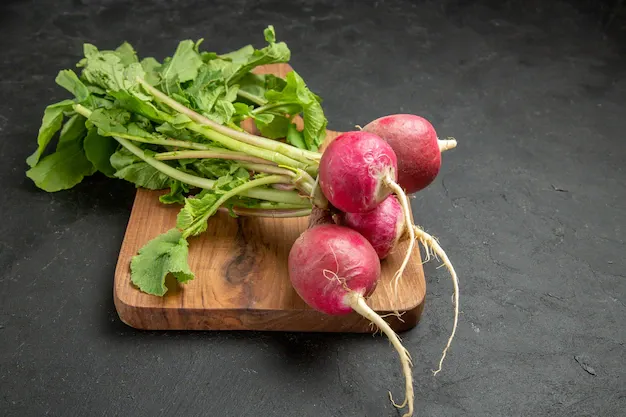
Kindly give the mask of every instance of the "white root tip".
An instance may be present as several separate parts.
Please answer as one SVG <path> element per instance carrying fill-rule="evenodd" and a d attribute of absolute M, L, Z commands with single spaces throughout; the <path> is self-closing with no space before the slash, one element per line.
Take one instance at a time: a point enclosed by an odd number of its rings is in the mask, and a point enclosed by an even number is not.
<path fill-rule="evenodd" d="M 414 410 L 414 399 L 413 378 L 411 369 L 412 363 L 411 358 L 407 350 L 405 349 L 396 333 L 393 330 L 376 312 L 369 307 L 361 294 L 352 291 L 348 296 L 347 301 L 353 310 L 376 325 L 387 337 L 399 355 L 405 380 L 405 401 L 401 404 L 396 404 L 390 392 L 389 397 L 394 406 L 398 408 L 402 408 L 408 405 L 408 410 L 402 417 L 412 417 Z"/>
<path fill-rule="evenodd" d="M 400 409 L 406 406 L 406 405 L 408 401 L 408 397 L 405 397 L 405 399 L 402 404 L 397 404 L 394 400 L 391 391 L 388 391 L 389 398 L 391 402 L 396 408 Z"/>
<path fill-rule="evenodd" d="M 395 193 L 399 200 L 409 235 L 409 244 L 405 254 L 405 256 L 401 265 L 392 278 L 394 295 L 398 299 L 398 284 L 408 264 L 414 249 L 415 243 L 415 234 L 413 225 L 411 221 L 410 204 L 404 191 L 394 180 L 388 173 L 385 178 L 386 185 Z"/>
<path fill-rule="evenodd" d="M 454 322 L 452 331 L 445 348 L 442 353 L 438 368 L 437 370 L 433 371 L 433 375 L 435 375 L 441 371 L 443 362 L 454 338 L 458 323 L 459 309 L 459 287 L 457 275 L 447 255 L 435 238 L 427 233 L 418 226 L 414 226 L 414 230 L 416 237 L 426 249 L 426 251 L 430 250 L 434 253 L 436 257 L 440 258 L 450 273 L 453 282 L 454 290 Z"/>
<path fill-rule="evenodd" d="M 455 148 L 457 145 L 457 141 L 454 139 L 450 139 L 442 140 L 438 139 L 438 143 L 440 152 L 442 152 Z"/>

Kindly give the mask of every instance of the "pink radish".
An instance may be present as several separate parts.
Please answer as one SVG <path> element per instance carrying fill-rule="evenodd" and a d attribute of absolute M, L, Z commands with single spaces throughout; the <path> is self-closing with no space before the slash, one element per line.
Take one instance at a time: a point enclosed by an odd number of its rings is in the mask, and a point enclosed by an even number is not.
<path fill-rule="evenodd" d="M 371 211 L 364 213 L 340 213 L 338 216 L 340 224 L 347 226 L 355 230 L 364 236 L 372 245 L 376 251 L 380 259 L 385 259 L 401 238 L 406 232 L 406 227 L 405 218 L 402 213 L 402 208 L 397 199 L 393 196 L 389 196 Z"/>
<path fill-rule="evenodd" d="M 406 221 L 401 206 L 394 196 L 390 196 L 372 211 L 365 213 L 342 213 L 338 216 L 340 224 L 347 226 L 358 232 L 372 244 L 381 259 L 387 256 L 398 243 L 408 237 L 405 231 Z M 435 239 L 418 226 L 412 225 L 416 238 L 425 248 L 427 255 L 426 261 L 429 260 L 431 251 L 443 261 L 451 276 L 454 288 L 454 322 L 452 331 L 435 374 L 441 371 L 443 361 L 455 335 L 458 321 L 459 309 L 459 296 L 458 277 L 447 255 Z"/>
<path fill-rule="evenodd" d="M 323 193 L 332 205 L 343 212 L 354 213 L 364 213 L 372 210 L 394 192 L 400 200 L 404 217 L 410 219 L 409 202 L 402 188 L 396 183 L 397 175 L 397 157 L 392 147 L 377 135 L 363 131 L 353 131 L 342 134 L 330 143 L 322 155 L 319 167 L 319 184 Z M 404 260 L 396 273 L 396 292 L 398 282 L 408 264 L 412 252 L 414 248 L 414 231 L 409 222 L 406 225 L 410 240 Z"/>
<path fill-rule="evenodd" d="M 380 276 L 380 264 L 377 254 L 369 242 L 357 232 L 349 228 L 333 224 L 330 216 L 320 218 L 313 215 L 311 225 L 295 242 L 291 249 L 288 260 L 289 275 L 293 287 L 303 300 L 315 310 L 331 315 L 343 315 L 356 312 L 369 320 L 385 333 L 400 356 L 405 380 L 405 390 L 406 398 L 403 404 L 395 405 L 400 408 L 408 405 L 407 417 L 413 414 L 413 391 L 410 354 L 402 345 L 398 337 L 388 324 L 374 311 L 367 305 L 366 300 L 374 291 Z"/>
<path fill-rule="evenodd" d="M 333 205 L 341 211 L 358 213 L 370 211 L 394 191 L 389 185 L 390 181 L 395 184 L 397 177 L 397 157 L 391 146 L 376 135 L 369 133 L 357 131 L 342 134 L 329 144 L 321 157 L 319 169 L 319 183 L 323 193 Z"/>
<path fill-rule="evenodd" d="M 385 140 L 393 149 L 398 157 L 398 184 L 409 194 L 419 191 L 431 184 L 439 172 L 441 164 L 441 152 L 456 147 L 456 140 L 452 139 L 446 140 L 439 140 L 434 128 L 430 122 L 422 117 L 410 114 L 396 114 L 379 118 L 364 126 L 363 131 L 375 134 Z"/>

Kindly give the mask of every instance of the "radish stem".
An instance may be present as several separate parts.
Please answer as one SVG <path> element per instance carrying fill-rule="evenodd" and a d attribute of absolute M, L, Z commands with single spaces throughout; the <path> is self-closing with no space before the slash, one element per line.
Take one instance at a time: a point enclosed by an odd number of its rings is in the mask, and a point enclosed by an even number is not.
<path fill-rule="evenodd" d="M 236 198 L 231 199 L 232 206 L 243 208 L 248 208 L 268 210 L 299 209 L 297 210 L 306 209 L 312 209 L 311 205 L 306 203 L 308 202 L 297 204 L 281 202 L 259 201 L 254 204 L 254 207 L 248 207 L 245 200 L 242 200 L 238 197 L 234 197 Z M 249 190 L 249 192 L 253 190 Z"/>
<path fill-rule="evenodd" d="M 185 148 L 199 150 L 205 150 L 207 151 L 219 149 L 219 148 L 212 147 L 201 143 L 197 143 L 172 139 L 167 139 L 147 138 L 121 133 L 114 132 L 116 136 L 137 142 L 151 144 L 166 146 Z"/>
<path fill-rule="evenodd" d="M 161 172 L 175 179 L 190 185 L 205 189 L 213 189 L 215 181 L 209 179 L 196 176 L 182 172 L 164 163 L 146 155 L 142 149 L 136 146 L 126 139 L 114 136 L 112 137 L 119 142 L 125 148 L 151 166 Z"/>
<path fill-rule="evenodd" d="M 410 206 L 408 199 L 402 188 L 397 184 L 388 173 L 385 177 L 385 182 L 388 187 L 390 187 L 399 198 L 405 220 L 407 230 L 409 234 L 409 245 L 402 263 L 400 267 L 393 276 L 394 293 L 397 298 L 398 294 L 398 283 L 407 266 L 414 248 L 415 234 L 411 219 Z"/>
<path fill-rule="evenodd" d="M 260 172 L 272 174 L 283 175 L 291 178 L 291 183 L 293 184 L 309 198 L 311 199 L 314 205 L 323 209 L 328 208 L 328 201 L 324 195 L 320 192 L 315 192 L 315 182 L 311 176 L 306 171 L 299 169 L 291 170 L 280 167 L 273 166 L 265 164 L 243 163 L 242 167 L 254 172 Z"/>
<path fill-rule="evenodd" d="M 271 202 L 283 203 L 296 205 L 302 207 L 311 207 L 310 201 L 307 198 L 302 196 L 296 191 L 286 191 L 269 188 L 255 188 L 257 189 L 252 189 L 241 192 L 239 195 L 246 197 L 254 198 Z"/>
<path fill-rule="evenodd" d="M 291 171 L 287 169 L 276 166 L 260 163 L 242 163 L 241 166 L 249 171 L 267 173 L 281 175 L 294 179 L 296 175 Z"/>
<path fill-rule="evenodd" d="M 452 331 L 439 363 L 439 368 L 432 373 L 435 375 L 441 371 L 443 362 L 454 337 L 458 323 L 459 309 L 459 289 L 458 278 L 453 266 L 444 250 L 440 246 L 435 238 L 416 225 L 413 226 L 416 237 L 427 250 L 432 250 L 436 256 L 440 258 L 450 273 L 453 282 L 454 290 L 454 322 Z"/>
<path fill-rule="evenodd" d="M 125 138 L 115 135 L 113 138 L 132 153 L 162 173 L 174 179 L 190 185 L 205 189 L 213 189 L 215 181 L 182 172 L 152 157 L 146 155 L 144 151 Z M 301 205 L 306 206 L 307 199 L 300 196 L 297 192 L 276 190 L 277 189 L 250 189 L 244 188 L 239 195 L 270 201 Z M 75 105 L 74 109 L 79 113 L 87 118 L 91 115 L 92 111 L 80 105 Z M 282 176 L 281 178 L 289 182 L 287 177 Z"/>
<path fill-rule="evenodd" d="M 390 398 L 395 407 L 402 408 L 408 404 L 408 411 L 402 417 L 409 417 L 413 415 L 414 401 L 414 394 L 411 368 L 412 364 L 409 352 L 404 348 L 397 335 L 389 325 L 373 310 L 368 306 L 364 298 L 360 293 L 353 291 L 347 297 L 347 302 L 353 310 L 373 323 L 386 335 L 398 353 L 402 365 L 403 373 L 405 377 L 405 399 L 403 403 L 398 405 L 394 402 L 390 392 L 389 393 Z"/>
<path fill-rule="evenodd" d="M 275 103 L 262 105 L 262 106 L 255 109 L 250 112 L 254 114 L 268 112 L 268 110 L 279 107 L 283 106 L 290 103 L 286 102 L 277 102 Z"/>
<path fill-rule="evenodd" d="M 243 90 L 239 89 L 237 92 L 237 95 L 260 106 L 266 105 L 267 101 L 263 98 L 259 97 L 249 93 Z"/>
<path fill-rule="evenodd" d="M 107 132 L 109 135 L 131 140 L 137 142 L 154 144 L 168 146 L 175 146 L 194 149 L 221 152 L 229 152 L 252 158 L 267 163 L 270 161 L 276 164 L 282 164 L 299 168 L 310 168 L 310 166 L 281 154 L 252 146 L 238 141 L 227 136 L 211 130 L 192 122 L 186 127 L 190 130 L 200 134 L 228 148 L 228 149 L 213 147 L 207 145 L 185 141 L 171 140 L 167 139 L 147 138 L 121 133 L 113 132 Z M 87 118 L 92 112 L 81 105 L 75 105 L 75 110 Z"/>
<path fill-rule="evenodd" d="M 295 185 L 293 184 L 272 184 L 272 187 L 276 189 L 281 190 L 287 191 L 295 189 Z"/>
<path fill-rule="evenodd" d="M 197 123 L 209 127 L 220 134 L 241 142 L 268 150 L 277 152 L 306 164 L 313 163 L 321 158 L 321 154 L 314 152 L 304 150 L 272 140 L 244 132 L 237 131 L 226 126 L 216 123 L 181 104 L 176 101 L 152 86 L 138 76 L 137 81 L 143 86 L 146 91 L 158 100 L 180 113 L 184 114 Z"/>
<path fill-rule="evenodd" d="M 285 182 L 286 178 L 284 176 L 276 175 L 271 175 L 269 176 L 260 178 L 247 182 L 224 193 L 215 203 L 210 210 L 209 210 L 200 217 L 194 220 L 192 224 L 187 227 L 183 233 L 183 238 L 188 238 L 194 229 L 196 224 L 206 222 L 215 212 L 222 205 L 231 198 L 237 195 L 241 195 L 244 191 L 265 185 L 276 183 Z"/>
<path fill-rule="evenodd" d="M 212 140 L 219 143 L 232 150 L 246 153 L 253 156 L 271 161 L 275 163 L 301 168 L 308 168 L 310 165 L 291 158 L 281 153 L 254 146 L 234 139 L 215 130 L 213 130 L 199 124 L 191 122 L 186 127 L 190 130 L 199 133 Z"/>
<path fill-rule="evenodd" d="M 279 218 L 304 217 L 310 215 L 312 208 L 288 209 L 264 209 L 252 208 L 232 207 L 232 210 L 236 215 L 250 217 Z M 224 212 L 230 212 L 230 209 L 226 207 L 221 207 L 217 210 Z"/>
<path fill-rule="evenodd" d="M 158 160 L 194 159 L 219 159 L 245 161 L 260 164 L 270 164 L 269 161 L 242 153 L 214 148 L 216 150 L 210 150 L 202 151 L 204 150 L 192 151 L 181 151 L 165 152 L 157 154 L 153 157 Z"/>

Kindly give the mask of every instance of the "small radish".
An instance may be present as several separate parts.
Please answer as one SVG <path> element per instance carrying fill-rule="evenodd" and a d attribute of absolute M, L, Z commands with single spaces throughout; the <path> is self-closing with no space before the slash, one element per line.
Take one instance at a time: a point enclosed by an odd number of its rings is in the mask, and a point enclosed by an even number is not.
<path fill-rule="evenodd" d="M 338 216 L 338 223 L 349 227 L 355 230 L 364 236 L 373 246 L 381 260 L 386 258 L 401 238 L 406 232 L 406 227 L 405 218 L 402 213 L 402 208 L 397 199 L 393 196 L 389 196 L 371 211 L 364 213 L 340 213 Z"/>
<path fill-rule="evenodd" d="M 322 155 L 319 168 L 319 184 L 324 194 L 333 205 L 341 211 L 357 213 L 370 211 L 391 194 L 396 191 L 389 186 L 390 182 L 395 184 L 397 177 L 397 157 L 391 146 L 375 134 L 357 131 L 343 133 L 330 143 Z"/>
<path fill-rule="evenodd" d="M 441 164 L 441 152 L 456 147 L 456 140 L 452 139 L 446 140 L 439 140 L 434 128 L 430 122 L 422 117 L 410 114 L 396 114 L 379 118 L 364 126 L 363 131 L 375 134 L 385 140 L 393 149 L 398 157 L 398 183 L 408 194 L 412 194 L 423 189 L 432 183 L 439 172 Z"/>
<path fill-rule="evenodd" d="M 364 213 L 372 210 L 390 195 L 395 193 L 399 198 L 405 219 L 411 219 L 409 202 L 402 188 L 396 183 L 397 175 L 397 156 L 391 146 L 377 135 L 363 131 L 353 131 L 342 134 L 329 144 L 322 155 L 319 167 L 319 184 L 323 193 L 332 205 L 343 212 L 354 213 Z M 410 259 L 411 254 L 414 248 L 414 230 L 410 223 L 406 224 L 410 240 L 404 260 L 396 273 L 396 283 L 402 275 Z"/>
<path fill-rule="evenodd" d="M 355 230 L 368 240 L 376 250 L 381 259 L 387 256 L 398 243 L 409 238 L 406 232 L 406 221 L 401 206 L 394 196 L 390 196 L 372 211 L 365 213 L 342 213 L 338 215 L 339 223 Z M 412 225 L 416 238 L 425 248 L 427 255 L 426 261 L 429 260 L 431 251 L 443 261 L 451 276 L 454 288 L 454 322 L 452 331 L 435 374 L 441 371 L 443 361 L 454 337 L 457 327 L 459 311 L 459 296 L 458 277 L 447 255 L 435 239 L 418 226 Z M 395 285 L 397 286 L 397 275 Z"/>
<path fill-rule="evenodd" d="M 313 220 L 309 228 L 300 235 L 291 248 L 288 259 L 289 274 L 292 285 L 301 298 L 313 309 L 331 315 L 345 315 L 354 311 L 371 321 L 387 336 L 399 354 L 405 379 L 405 390 L 406 398 L 403 404 L 395 405 L 400 408 L 408 405 L 407 417 L 412 415 L 414 395 L 412 382 L 411 361 L 409 353 L 402 345 L 398 337 L 388 324 L 373 310 L 367 305 L 366 300 L 374 291 L 380 276 L 380 262 L 375 251 L 369 242 L 357 232 L 349 228 L 331 223 L 332 219 L 328 216 L 320 218 L 312 215 Z"/>

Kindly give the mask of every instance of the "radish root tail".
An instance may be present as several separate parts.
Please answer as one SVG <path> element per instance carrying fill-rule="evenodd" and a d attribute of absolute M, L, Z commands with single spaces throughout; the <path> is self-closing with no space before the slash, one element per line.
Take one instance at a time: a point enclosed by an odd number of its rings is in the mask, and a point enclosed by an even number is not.
<path fill-rule="evenodd" d="M 415 236 L 414 226 L 411 221 L 410 204 L 404 190 L 394 181 L 390 175 L 385 176 L 385 182 L 394 192 L 398 198 L 403 212 L 408 233 L 409 233 L 409 245 L 402 263 L 400 267 L 393 276 L 393 285 L 395 297 L 398 298 L 398 284 L 407 266 L 413 251 L 414 250 Z"/>
<path fill-rule="evenodd" d="M 438 144 L 440 152 L 442 152 L 455 148 L 457 145 L 457 141 L 453 138 L 448 138 L 450 139 L 442 140 L 438 139 Z"/>
<path fill-rule="evenodd" d="M 356 312 L 376 325 L 388 338 L 391 343 L 398 353 L 402 365 L 403 373 L 405 377 L 405 399 L 403 403 L 399 405 L 394 402 L 390 392 L 389 395 L 392 402 L 397 408 L 402 408 L 408 405 L 408 411 L 402 417 L 412 417 L 414 410 L 414 397 L 413 380 L 411 368 L 413 364 L 409 352 L 405 349 L 396 333 L 393 330 L 377 313 L 368 306 L 363 296 L 359 293 L 355 292 L 351 292 L 347 300 L 351 308 Z"/>
<path fill-rule="evenodd" d="M 459 312 L 459 289 L 458 278 L 453 266 L 448 257 L 435 238 L 417 226 L 413 226 L 416 237 L 424 247 L 427 253 L 430 251 L 434 252 L 435 257 L 442 259 L 441 260 L 448 270 L 452 278 L 454 289 L 454 322 L 452 331 L 445 348 L 442 353 L 438 368 L 437 370 L 433 371 L 433 375 L 435 375 L 441 371 L 443 362 L 450 347 L 457 328 Z"/>
<path fill-rule="evenodd" d="M 393 399 L 393 397 L 391 391 L 388 391 L 389 398 L 391 402 L 396 408 L 400 409 L 406 406 L 408 399 L 408 397 L 405 397 L 405 399 L 402 404 L 397 404 Z"/>

